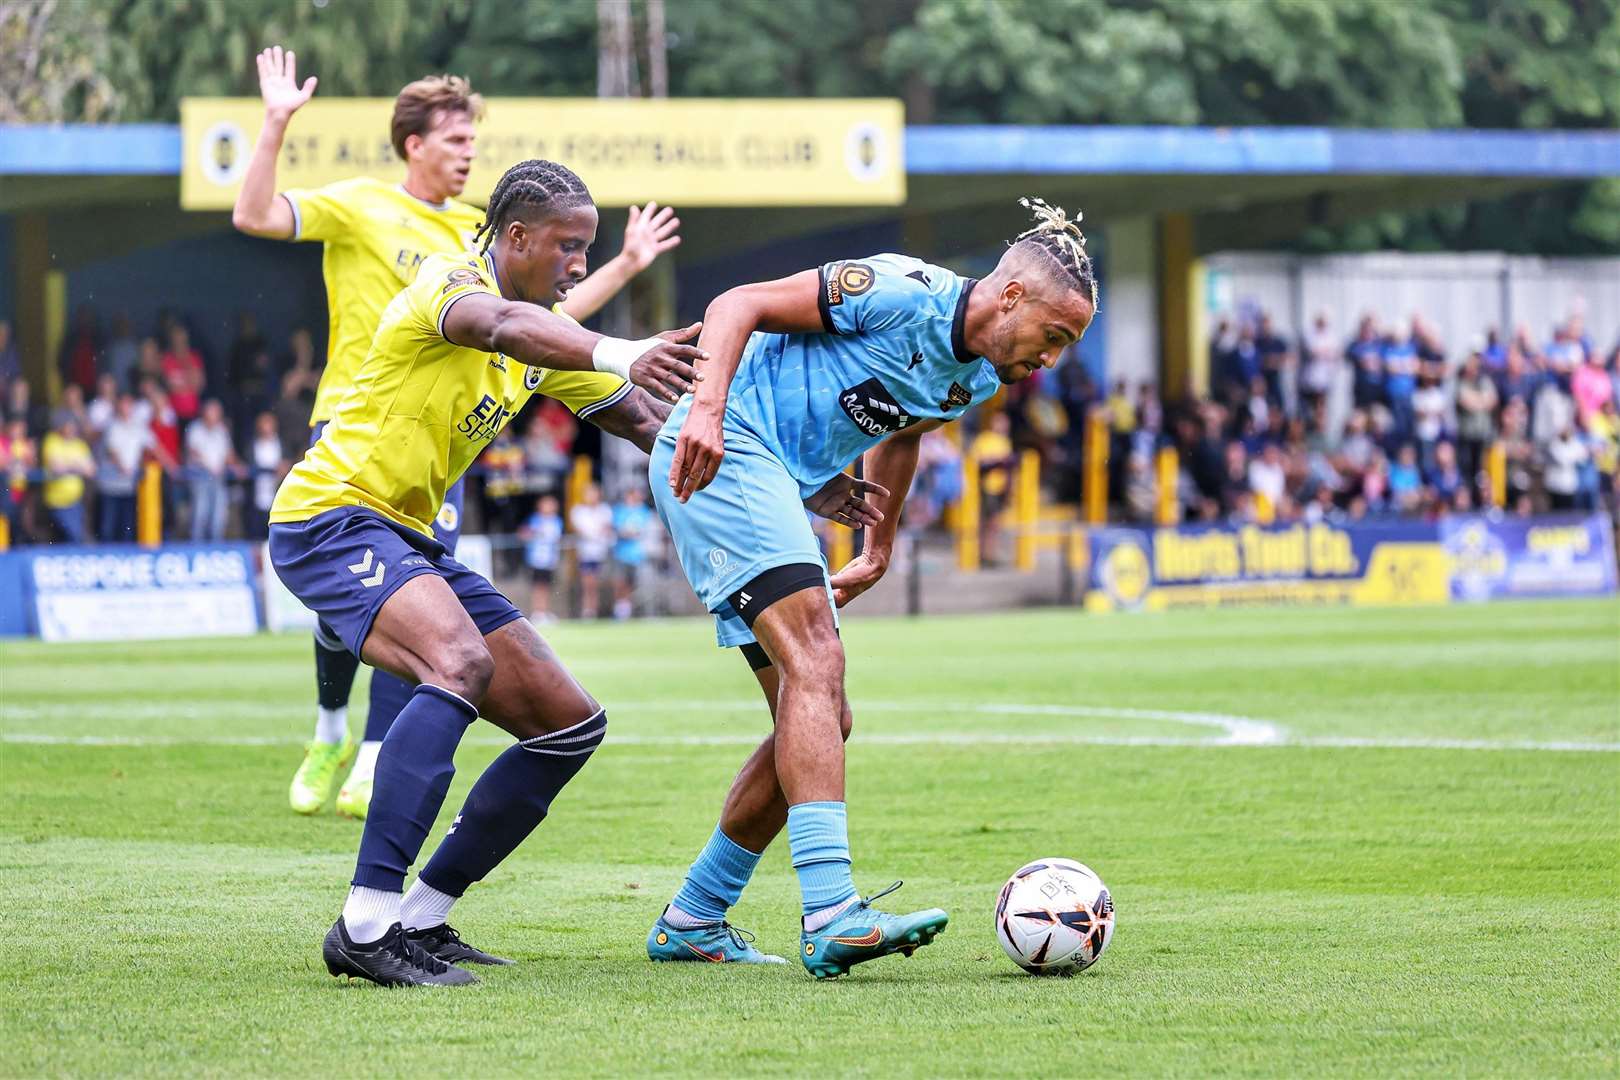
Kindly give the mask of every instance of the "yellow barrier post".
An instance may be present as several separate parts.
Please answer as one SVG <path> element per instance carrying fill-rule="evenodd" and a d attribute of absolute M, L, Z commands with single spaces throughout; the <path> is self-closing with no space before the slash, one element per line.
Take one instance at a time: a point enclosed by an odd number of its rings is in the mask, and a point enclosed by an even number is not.
<path fill-rule="evenodd" d="M 142 546 L 155 547 L 160 545 L 162 538 L 162 470 L 155 462 L 147 462 L 142 472 L 137 491 L 136 540 Z"/>
<path fill-rule="evenodd" d="M 581 502 L 585 488 L 592 483 L 592 461 L 587 455 L 579 455 L 574 458 L 566 485 L 566 507 L 571 508 Z"/>
<path fill-rule="evenodd" d="M 1033 449 L 1026 449 L 1020 454 L 1015 482 L 1014 497 L 1014 520 L 1017 533 L 1015 548 L 1015 565 L 1018 570 L 1027 572 L 1036 569 L 1037 537 L 1040 497 L 1040 453 Z"/>
<path fill-rule="evenodd" d="M 1094 409 L 1087 419 L 1084 473 L 1084 495 L 1085 519 L 1088 524 L 1101 525 L 1107 522 L 1108 494 L 1108 464 L 1110 437 L 1108 412 L 1102 409 Z"/>
<path fill-rule="evenodd" d="M 1156 457 L 1156 498 L 1155 521 L 1158 526 L 1172 526 L 1178 523 L 1179 515 L 1178 487 L 1179 483 L 1179 456 L 1175 447 L 1167 446 L 1159 450 Z"/>
<path fill-rule="evenodd" d="M 964 571 L 977 571 L 980 567 L 980 519 L 981 509 L 980 470 L 976 455 L 970 451 L 962 456 L 963 490 L 957 505 L 956 528 L 958 567 Z"/>
<path fill-rule="evenodd" d="M 1206 313 L 1204 262 L 1199 258 L 1194 215 L 1186 212 L 1173 212 L 1161 215 L 1159 232 L 1160 286 L 1159 312 L 1161 347 L 1163 357 L 1160 385 L 1167 400 L 1178 401 L 1208 393 L 1209 386 L 1208 353 L 1204 322 Z"/>
<path fill-rule="evenodd" d="M 1505 507 L 1507 499 L 1507 467 L 1505 446 L 1501 441 L 1492 443 L 1486 454 L 1486 468 L 1493 507 Z"/>
<path fill-rule="evenodd" d="M 9 550 L 11 542 L 9 518 L 4 515 L 0 515 L 0 552 Z"/>
<path fill-rule="evenodd" d="M 850 562 L 854 555 L 853 530 L 840 524 L 828 522 L 827 548 L 829 565 L 835 572 Z"/>

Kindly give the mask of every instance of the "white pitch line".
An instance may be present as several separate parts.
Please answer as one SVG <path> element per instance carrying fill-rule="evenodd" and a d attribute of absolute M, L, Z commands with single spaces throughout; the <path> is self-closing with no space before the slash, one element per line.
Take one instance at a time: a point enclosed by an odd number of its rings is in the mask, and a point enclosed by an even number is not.
<path fill-rule="evenodd" d="M 968 747 L 1024 745 L 1079 746 L 1250 747 L 1295 747 L 1620 753 L 1620 743 L 1559 740 L 1550 741 L 1388 737 L 1292 736 L 1280 724 L 1228 714 L 1123 707 L 1025 703 L 989 703 L 868 701 L 859 703 L 856 712 L 902 713 L 948 710 L 986 715 L 1041 716 L 1150 721 L 1217 729 L 1221 734 L 1207 737 L 1100 735 L 1066 732 L 973 732 L 857 733 L 856 740 L 865 745 Z M 0 744 L 105 747 L 222 746 L 253 747 L 302 745 L 304 740 L 289 736 L 216 736 L 64 735 L 42 732 L 0 733 Z M 122 720 L 216 717 L 222 710 L 241 715 L 287 717 L 286 708 L 232 704 L 222 707 L 194 704 L 165 707 L 148 704 L 111 706 Z M 660 747 L 753 746 L 762 738 L 761 732 L 694 735 L 617 734 L 610 731 L 607 742 L 615 745 Z M 619 702 L 612 709 L 621 712 L 758 712 L 763 718 L 764 706 L 757 698 L 725 701 Z M 0 708 L 0 720 L 45 719 L 89 712 L 81 702 L 56 705 Z M 500 737 L 472 736 L 462 741 L 471 746 L 507 746 L 511 740 Z"/>

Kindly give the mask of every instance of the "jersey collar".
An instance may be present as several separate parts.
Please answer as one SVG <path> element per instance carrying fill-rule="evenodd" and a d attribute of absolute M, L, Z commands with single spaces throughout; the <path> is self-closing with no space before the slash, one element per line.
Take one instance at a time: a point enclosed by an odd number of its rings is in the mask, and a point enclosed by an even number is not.
<path fill-rule="evenodd" d="M 968 349 L 965 340 L 965 322 L 970 294 L 978 283 L 978 279 L 965 279 L 962 289 L 956 304 L 952 322 L 951 341 L 954 357 L 960 363 L 968 363 L 980 358 Z"/>
<path fill-rule="evenodd" d="M 490 276 L 496 287 L 497 293 L 501 293 L 500 278 L 496 265 L 492 247 L 483 251 L 480 256 Z"/>
<path fill-rule="evenodd" d="M 418 204 L 433 210 L 441 212 L 450 209 L 453 200 L 447 199 L 439 203 L 433 203 L 415 196 L 408 191 L 402 184 L 396 184 L 396 190 Z"/>

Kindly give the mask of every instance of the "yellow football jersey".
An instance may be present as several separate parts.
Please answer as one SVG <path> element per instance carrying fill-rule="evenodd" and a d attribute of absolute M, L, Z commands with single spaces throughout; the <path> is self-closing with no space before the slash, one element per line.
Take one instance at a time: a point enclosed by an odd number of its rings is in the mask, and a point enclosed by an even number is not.
<path fill-rule="evenodd" d="M 498 295 L 494 265 L 488 255 L 430 255 L 412 284 L 398 293 L 383 312 L 372 346 L 319 440 L 285 478 L 272 505 L 270 522 L 298 522 L 344 506 L 365 506 L 402 525 L 426 535 L 448 491 L 495 436 L 537 391 L 557 399 L 582 418 L 614 404 L 630 392 L 630 385 L 615 375 L 592 371 L 562 371 L 532 367 L 502 355 L 456 345 L 442 337 L 443 316 L 457 299 L 480 292 Z"/>
<path fill-rule="evenodd" d="M 329 311 L 327 363 L 317 391 L 310 424 L 329 420 L 369 349 L 381 315 L 400 288 L 411 283 L 422 261 L 431 254 L 470 252 L 474 233 L 484 214 L 475 207 L 450 199 L 438 207 L 413 197 L 400 186 L 369 178 L 354 178 L 311 190 L 293 190 L 283 193 L 294 211 L 294 240 L 324 241 L 323 268 Z"/>

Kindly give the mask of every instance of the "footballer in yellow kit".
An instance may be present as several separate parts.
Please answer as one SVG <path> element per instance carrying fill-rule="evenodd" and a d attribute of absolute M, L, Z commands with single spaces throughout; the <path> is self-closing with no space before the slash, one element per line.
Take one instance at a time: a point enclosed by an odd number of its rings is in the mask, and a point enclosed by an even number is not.
<path fill-rule="evenodd" d="M 489 252 L 474 256 L 430 255 L 413 284 L 398 293 L 383 313 L 369 356 L 351 381 L 321 439 L 289 473 L 278 492 L 270 517 L 271 522 L 297 522 L 343 507 L 367 507 L 398 524 L 427 536 L 446 492 L 538 390 L 561 401 L 583 419 L 628 397 L 633 387 L 613 374 L 593 371 L 558 371 L 523 364 L 502 355 L 454 344 L 443 337 L 442 317 L 452 304 L 473 293 L 499 296 Z"/>
<path fill-rule="evenodd" d="M 359 371 L 384 310 L 430 254 L 469 253 L 482 212 L 456 200 L 467 184 L 482 101 L 462 78 L 436 75 L 409 83 L 396 97 L 389 132 L 395 152 L 405 164 L 405 178 L 398 185 L 373 178 L 348 179 L 316 189 L 276 192 L 275 168 L 289 120 L 314 92 L 314 78 L 298 83 L 295 54 L 271 47 L 256 58 L 266 115 L 233 212 L 233 223 L 244 232 L 260 237 L 324 243 L 323 268 L 329 311 L 328 354 L 311 416 L 312 434 L 317 439 Z M 317 625 L 315 659 L 318 706 L 314 735 L 289 787 L 289 804 L 298 813 L 312 814 L 324 807 L 347 769 L 335 803 L 340 814 L 363 818 L 367 811 L 376 756 L 392 720 L 410 696 L 410 687 L 387 673 L 373 674 L 363 741 L 356 748 L 347 731 L 347 702 L 359 662 L 324 625 Z M 659 255 L 679 243 L 679 218 L 651 203 L 643 210 L 632 206 L 621 251 L 571 292 L 567 312 L 577 318 L 587 318 Z M 452 486 L 433 521 L 435 535 L 453 554 L 462 522 L 462 489 Z"/>
<path fill-rule="evenodd" d="M 606 712 L 565 668 L 519 611 L 488 581 L 457 561 L 432 534 L 432 518 L 445 493 L 528 397 L 551 379 L 587 413 L 607 413 L 648 395 L 602 379 L 597 369 L 613 370 L 669 401 L 690 388 L 701 350 L 688 344 L 700 327 L 637 342 L 606 338 L 549 309 L 585 277 L 586 252 L 595 237 L 598 215 L 582 180 L 559 164 L 532 160 L 512 167 L 496 187 L 482 233 L 490 238 L 477 257 L 433 256 L 385 310 L 369 352 L 316 445 L 284 480 L 272 508 L 268 549 L 276 575 L 357 654 L 414 687 L 381 748 L 351 889 L 321 948 L 328 972 L 389 985 L 465 985 L 478 980 L 458 963 L 509 963 L 468 944 L 447 922 L 452 904 L 493 869 L 546 817 L 552 802 L 605 737 Z M 465 729 L 481 715 L 517 739 L 475 782 L 459 821 L 419 873 L 408 907 L 402 888 L 451 785 L 455 750 Z"/>

